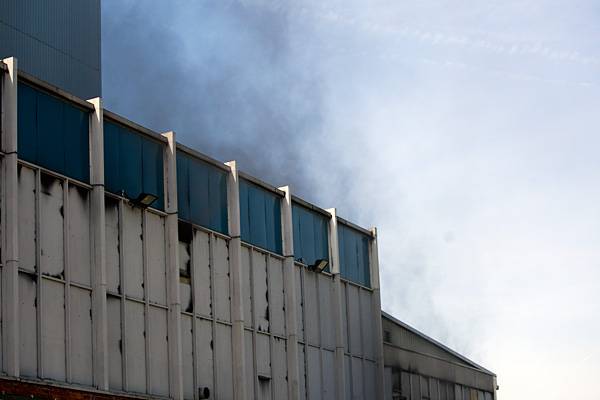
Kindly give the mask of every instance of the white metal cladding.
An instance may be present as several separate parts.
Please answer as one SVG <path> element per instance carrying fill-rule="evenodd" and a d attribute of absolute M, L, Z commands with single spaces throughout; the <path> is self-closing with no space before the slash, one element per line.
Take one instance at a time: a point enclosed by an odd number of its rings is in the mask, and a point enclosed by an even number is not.
<path fill-rule="evenodd" d="M 206 387 L 218 398 L 232 398 L 232 360 L 230 299 L 229 240 L 222 235 L 198 228 L 189 226 L 191 233 L 187 238 L 181 237 L 179 242 L 180 288 L 182 307 L 182 341 L 184 398 L 194 399 L 200 387 Z"/>
<path fill-rule="evenodd" d="M 109 388 L 116 390 L 167 396 L 169 392 L 168 378 L 169 371 L 167 333 L 166 269 L 165 228 L 164 215 L 149 209 L 144 210 L 129 204 L 127 200 L 107 195 L 105 206 L 106 235 L 107 307 L 109 311 L 108 330 Z"/>
<path fill-rule="evenodd" d="M 282 257 L 245 244 L 242 247 L 242 262 L 245 334 L 244 338 L 246 357 L 246 377 L 249 397 L 260 399 L 287 399 L 288 395 L 287 384 L 288 380 L 286 358 L 287 345 L 285 321 L 285 289 L 283 279 L 283 262 Z"/>
<path fill-rule="evenodd" d="M 19 273 L 19 293 L 20 371 L 23 376 L 49 379 L 87 385 L 92 385 L 93 333 L 91 308 L 90 195 L 89 188 L 65 178 L 52 175 L 32 166 L 21 164 L 18 170 L 19 193 L 24 201 L 19 208 L 19 242 L 19 249 L 24 261 Z"/>

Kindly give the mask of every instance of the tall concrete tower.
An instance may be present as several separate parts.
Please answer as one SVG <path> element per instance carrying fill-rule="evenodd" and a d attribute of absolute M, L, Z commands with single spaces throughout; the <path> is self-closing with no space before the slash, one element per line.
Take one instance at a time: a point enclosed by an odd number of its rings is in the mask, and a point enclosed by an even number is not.
<path fill-rule="evenodd" d="M 84 99 L 101 96 L 101 17 L 100 0 L 1 0 L 0 5 L 0 59 L 13 56 L 18 58 L 21 70 L 41 79 Z"/>

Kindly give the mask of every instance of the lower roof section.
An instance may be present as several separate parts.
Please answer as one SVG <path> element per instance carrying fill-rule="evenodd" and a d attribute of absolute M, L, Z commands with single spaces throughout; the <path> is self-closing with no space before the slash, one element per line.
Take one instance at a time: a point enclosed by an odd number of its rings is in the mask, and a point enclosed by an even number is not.
<path fill-rule="evenodd" d="M 384 361 L 386 367 L 396 368 L 426 376 L 494 393 L 496 386 L 496 375 L 492 372 L 479 365 L 460 354 L 405 323 L 382 311 L 382 321 L 384 348 Z"/>

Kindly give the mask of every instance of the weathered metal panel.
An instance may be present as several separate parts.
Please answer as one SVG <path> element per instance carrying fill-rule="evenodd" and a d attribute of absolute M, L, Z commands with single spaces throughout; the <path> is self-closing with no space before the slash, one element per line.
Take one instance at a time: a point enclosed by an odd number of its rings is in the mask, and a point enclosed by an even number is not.
<path fill-rule="evenodd" d="M 125 285 L 125 293 L 130 296 L 143 299 L 144 295 L 143 276 L 143 246 L 142 239 L 143 235 L 142 224 L 142 210 L 124 203 L 122 208 L 123 212 L 122 220 L 123 228 L 123 239 L 121 242 L 121 247 L 123 262 Z"/>
<path fill-rule="evenodd" d="M 483 391 L 477 391 L 477 396 L 476 400 L 485 400 L 485 395 Z"/>
<path fill-rule="evenodd" d="M 335 350 L 335 329 L 333 311 L 333 292 L 332 277 L 318 273 L 319 306 L 319 310 L 321 333 L 321 345 L 330 350 Z"/>
<path fill-rule="evenodd" d="M 273 339 L 272 371 L 273 393 L 273 397 L 276 399 L 288 399 L 287 384 L 287 367 L 286 344 L 286 340 L 278 338 Z"/>
<path fill-rule="evenodd" d="M 71 184 L 68 191 L 69 200 L 68 201 L 69 225 L 68 229 L 69 239 L 69 259 L 70 277 L 71 281 L 82 284 L 87 286 L 91 286 L 91 247 L 90 224 L 90 198 L 88 190 Z"/>
<path fill-rule="evenodd" d="M 416 374 L 410 374 L 410 384 L 411 394 L 412 398 L 419 399 L 421 399 L 421 391 L 420 376 Z"/>
<path fill-rule="evenodd" d="M 362 342 L 361 335 L 359 295 L 359 289 L 353 285 L 347 285 L 347 297 L 348 303 L 347 307 L 349 338 L 350 342 L 350 352 L 355 355 L 362 355 Z"/>
<path fill-rule="evenodd" d="M 232 356 L 232 342 L 231 327 L 223 324 L 216 324 L 216 349 L 217 369 L 216 373 L 217 379 L 217 390 L 215 398 L 224 399 L 230 399 L 233 397 Z"/>
<path fill-rule="evenodd" d="M 82 289 L 75 287 L 70 287 L 70 294 L 71 299 L 70 310 L 70 346 L 71 368 L 71 378 L 73 382 L 86 385 L 92 385 L 93 381 L 93 342 L 91 301 L 91 291 Z"/>
<path fill-rule="evenodd" d="M 411 394 L 411 377 L 409 373 L 405 371 L 401 371 L 401 376 L 400 380 L 401 386 L 401 392 L 404 397 L 409 398 L 410 398 Z"/>
<path fill-rule="evenodd" d="M 123 386 L 122 375 L 123 371 L 122 364 L 122 335 L 121 312 L 121 300 L 119 297 L 111 296 L 107 296 L 107 312 L 108 316 L 107 323 L 108 345 L 109 384 L 109 388 L 112 390 L 122 390 Z"/>
<path fill-rule="evenodd" d="M 149 339 L 150 363 L 149 367 L 150 377 L 150 393 L 165 396 L 169 395 L 169 373 L 167 331 L 167 309 L 149 306 L 149 318 L 148 325 L 149 331 L 147 335 Z"/>
<path fill-rule="evenodd" d="M 323 385 L 323 399 L 332 399 L 336 398 L 335 377 L 335 355 L 334 351 L 323 350 L 321 351 L 322 363 Z"/>
<path fill-rule="evenodd" d="M 36 294 L 37 286 L 35 277 L 29 274 L 19 273 L 19 338 L 20 372 L 22 376 L 35 377 L 38 375 L 37 364 L 37 336 L 38 330 L 36 318 L 36 308 L 38 303 L 36 299 Z"/>
<path fill-rule="evenodd" d="M 252 331 L 246 330 L 244 332 L 245 362 L 245 369 L 246 375 L 245 377 L 247 390 L 247 394 L 248 398 L 254 398 L 254 391 L 256 382 L 256 378 L 254 366 L 253 334 Z"/>
<path fill-rule="evenodd" d="M 64 279 L 64 260 L 63 233 L 64 214 L 63 203 L 63 181 L 42 173 L 41 178 L 40 209 L 41 215 L 39 227 L 40 228 L 41 248 L 41 267 L 43 273 L 60 279 Z"/>
<path fill-rule="evenodd" d="M 424 397 L 430 397 L 429 385 L 429 381 L 428 377 L 420 376 L 420 384 L 421 396 Z"/>
<path fill-rule="evenodd" d="M 192 327 L 193 317 L 188 315 L 181 315 L 181 322 L 182 352 L 183 391 L 185 399 L 193 399 L 195 391 L 194 384 L 194 364 L 193 341 L 193 331 Z"/>
<path fill-rule="evenodd" d="M 347 302 L 347 288 L 348 284 L 342 281 L 341 286 L 341 297 L 342 319 L 342 332 L 345 352 L 350 352 L 349 343 L 349 333 L 348 329 L 349 321 L 348 323 Z"/>
<path fill-rule="evenodd" d="M 194 297 L 194 308 L 198 314 L 208 317 L 212 316 L 211 291 L 211 268 L 209 256 L 209 235 L 202 231 L 194 230 L 192 246 L 192 259 L 194 283 L 195 288 Z"/>
<path fill-rule="evenodd" d="M 179 271 L 180 275 L 179 284 L 180 292 L 181 310 L 190 313 L 194 311 L 193 304 L 191 273 L 191 244 L 185 242 L 179 241 L 178 245 L 179 259 Z"/>
<path fill-rule="evenodd" d="M 213 257 L 212 261 L 214 277 L 215 292 L 214 295 L 216 318 L 223 321 L 231 321 L 230 312 L 230 282 L 229 259 L 229 255 L 228 242 L 220 237 L 213 236 L 211 240 L 213 243 Z"/>
<path fill-rule="evenodd" d="M 258 333 L 256 335 L 256 355 L 255 353 L 257 367 L 258 383 L 257 389 L 258 399 L 262 399 L 266 400 L 271 398 L 273 377 L 271 367 L 271 354 L 269 340 L 269 335 Z M 261 377 L 267 377 L 267 379 L 261 379 Z"/>
<path fill-rule="evenodd" d="M 306 360 L 305 347 L 303 344 L 298 344 L 298 360 L 299 382 L 299 398 L 304 400 L 307 398 L 306 383 L 306 371 L 305 364 Z"/>
<path fill-rule="evenodd" d="M 18 198 L 19 203 L 18 212 L 18 221 L 19 225 L 18 229 L 19 253 L 19 267 L 32 272 L 36 270 L 36 236 L 35 227 L 36 223 L 35 188 L 35 184 L 36 178 L 33 170 L 24 166 L 19 166 L 18 171 L 18 185 L 19 189 Z"/>
<path fill-rule="evenodd" d="M 261 333 L 256 333 L 256 362 L 257 374 L 260 375 L 271 376 L 271 372 L 270 363 L 271 365 L 270 356 L 271 356 L 269 340 L 269 336 Z"/>
<path fill-rule="evenodd" d="M 364 378 L 363 363 L 361 359 L 352 357 L 351 361 L 352 365 L 352 387 L 353 399 L 364 399 Z"/>
<path fill-rule="evenodd" d="M 491 393 L 487 392 L 484 393 L 485 399 L 486 400 L 493 400 L 493 395 Z"/>
<path fill-rule="evenodd" d="M 392 368 L 390 367 L 385 367 L 384 372 L 384 400 L 393 400 L 394 384 L 394 376 L 392 372 Z"/>
<path fill-rule="evenodd" d="M 256 330 L 264 332 L 268 332 L 270 326 L 268 304 L 268 291 L 266 258 L 267 256 L 263 253 L 257 251 L 253 251 L 252 260 L 253 284 L 254 288 L 253 292 L 255 312 Z"/>
<path fill-rule="evenodd" d="M 304 273 L 304 294 L 305 326 L 305 338 L 307 343 L 318 346 L 320 344 L 319 321 L 319 311 L 320 303 L 318 298 L 316 274 L 314 272 L 306 271 Z"/>
<path fill-rule="evenodd" d="M 284 297 L 285 299 L 283 276 L 283 264 L 281 260 L 270 256 L 269 261 L 269 283 L 270 287 L 269 308 L 271 315 L 271 332 L 275 334 L 283 336 L 285 333 L 285 312 Z"/>
<path fill-rule="evenodd" d="M 458 384 L 455 384 L 454 387 L 454 396 L 456 400 L 463 400 L 463 395 L 462 386 Z"/>
<path fill-rule="evenodd" d="M 252 291 L 251 276 L 252 270 L 250 261 L 251 259 L 251 254 L 252 250 L 248 247 L 242 246 L 241 249 L 241 264 L 243 284 L 243 296 L 244 300 L 243 304 L 244 310 L 244 325 L 247 327 L 253 327 L 252 302 Z"/>
<path fill-rule="evenodd" d="M 306 364 L 307 368 L 307 385 L 308 399 L 313 400 L 322 399 L 322 378 L 320 356 L 320 349 L 312 346 L 307 346 L 306 356 L 307 362 Z"/>
<path fill-rule="evenodd" d="M 303 315 L 304 311 L 304 294 L 302 290 L 302 272 L 301 267 L 295 266 L 295 275 L 296 297 L 296 318 L 298 339 L 303 342 L 304 338 L 304 319 Z"/>
<path fill-rule="evenodd" d="M 365 356 L 373 360 L 375 356 L 374 351 L 374 327 L 375 323 L 380 323 L 381 319 L 378 315 L 374 322 L 374 318 L 372 308 L 372 292 L 364 289 L 359 289 L 360 297 L 360 318 L 362 329 L 362 338 L 363 342 L 362 344 Z"/>
<path fill-rule="evenodd" d="M 344 358 L 345 381 L 345 385 L 346 399 L 351 399 L 353 398 L 353 394 L 352 389 L 353 391 L 352 376 L 352 359 L 350 356 L 346 355 Z"/>
<path fill-rule="evenodd" d="M 440 400 L 439 389 L 439 382 L 438 380 L 434 378 L 430 378 L 429 381 L 429 391 L 430 399 L 433 400 Z"/>
<path fill-rule="evenodd" d="M 126 325 L 125 334 L 127 387 L 128 391 L 142 393 L 146 393 L 146 359 L 145 352 L 144 305 L 134 301 L 125 301 L 125 317 Z"/>
<path fill-rule="evenodd" d="M 272 395 L 271 380 L 265 380 L 258 380 L 257 393 L 257 399 L 260 400 L 270 400 L 272 397 Z"/>
<path fill-rule="evenodd" d="M 64 284 L 52 280 L 42 279 L 42 295 L 43 307 L 42 318 L 43 322 L 42 339 L 42 349 L 43 373 L 45 378 L 61 381 L 65 381 L 66 377 L 66 370 L 65 357 L 66 353 L 65 330 L 65 301 Z"/>
<path fill-rule="evenodd" d="M 106 197 L 105 204 L 105 226 L 106 248 L 106 263 L 107 285 L 107 290 L 114 293 L 122 293 L 120 286 L 120 278 L 119 257 L 120 249 L 119 226 L 119 221 L 118 202 L 112 198 Z"/>
<path fill-rule="evenodd" d="M 164 217 L 155 214 L 151 212 L 146 212 L 146 235 L 145 240 L 147 240 L 146 247 L 147 255 L 149 300 L 154 303 L 165 305 L 167 304 L 166 297 L 166 267 L 165 246 L 166 242 L 165 237 L 165 232 Z"/>
<path fill-rule="evenodd" d="M 363 365 L 364 367 L 364 374 L 365 396 L 367 398 L 371 398 L 376 396 L 376 363 L 369 361 L 365 361 Z"/>
<path fill-rule="evenodd" d="M 212 324 L 211 322 L 206 320 L 197 318 L 195 323 L 197 323 L 195 335 L 196 345 L 195 361 L 197 374 L 196 378 L 198 387 L 208 387 L 211 393 L 214 393 L 213 347 Z"/>

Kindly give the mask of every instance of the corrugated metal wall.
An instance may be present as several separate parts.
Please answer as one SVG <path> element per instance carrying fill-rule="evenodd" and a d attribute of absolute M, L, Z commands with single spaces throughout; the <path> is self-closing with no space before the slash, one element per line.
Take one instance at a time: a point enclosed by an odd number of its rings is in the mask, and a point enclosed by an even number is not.
<path fill-rule="evenodd" d="M 96 97 L 101 94 L 101 53 L 100 0 L 59 0 L 45 1 L 1 0 L 0 5 L 0 59 L 13 56 L 18 58 L 22 69 L 27 72 L 84 99 Z"/>
<path fill-rule="evenodd" d="M 386 368 L 386 378 L 389 391 L 386 392 L 385 400 L 420 400 L 424 399 L 435 400 L 493 400 L 494 396 L 492 392 L 485 391 L 459 384 L 416 373 L 398 369 Z"/>

